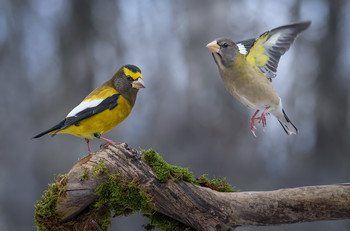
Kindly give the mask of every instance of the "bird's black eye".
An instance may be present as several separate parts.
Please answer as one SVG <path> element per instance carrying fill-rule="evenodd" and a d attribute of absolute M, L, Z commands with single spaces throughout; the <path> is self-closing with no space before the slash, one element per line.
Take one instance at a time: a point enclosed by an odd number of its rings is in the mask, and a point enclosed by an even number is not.
<path fill-rule="evenodd" d="M 132 81 L 134 80 L 131 76 L 127 76 L 127 80 Z"/>
<path fill-rule="evenodd" d="M 221 47 L 226 48 L 229 46 L 227 43 L 225 43 L 221 45 Z"/>

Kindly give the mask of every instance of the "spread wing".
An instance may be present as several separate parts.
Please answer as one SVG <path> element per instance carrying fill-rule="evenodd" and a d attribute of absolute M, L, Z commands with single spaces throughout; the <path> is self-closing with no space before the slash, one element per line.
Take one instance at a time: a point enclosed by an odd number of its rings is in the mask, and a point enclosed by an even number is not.
<path fill-rule="evenodd" d="M 108 109 L 111 110 L 117 106 L 118 104 L 118 99 L 120 95 L 121 94 L 115 94 L 111 96 L 110 96 L 103 100 L 94 100 L 84 101 L 75 108 L 69 113 L 64 121 L 63 125 L 59 129 L 55 131 L 54 135 L 58 132 L 85 119 L 97 114 L 103 111 Z"/>
<path fill-rule="evenodd" d="M 271 80 L 276 76 L 277 69 L 280 58 L 290 47 L 293 42 L 299 33 L 308 28 L 311 23 L 311 21 L 288 25 L 276 28 L 270 31 L 264 33 L 252 43 L 252 39 L 240 42 L 244 48 L 249 50 L 248 51 L 246 56 L 246 60 L 262 72 L 266 74 L 267 78 Z"/>

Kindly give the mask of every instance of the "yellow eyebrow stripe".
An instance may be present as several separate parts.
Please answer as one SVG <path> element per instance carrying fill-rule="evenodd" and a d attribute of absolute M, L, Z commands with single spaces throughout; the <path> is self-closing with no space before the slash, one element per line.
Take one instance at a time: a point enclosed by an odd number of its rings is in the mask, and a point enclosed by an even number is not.
<path fill-rule="evenodd" d="M 130 76 L 131 77 L 135 80 L 137 80 L 139 78 L 143 79 L 142 78 L 142 74 L 139 72 L 134 72 L 129 69 L 125 67 L 124 66 L 123 70 L 126 76 Z"/>

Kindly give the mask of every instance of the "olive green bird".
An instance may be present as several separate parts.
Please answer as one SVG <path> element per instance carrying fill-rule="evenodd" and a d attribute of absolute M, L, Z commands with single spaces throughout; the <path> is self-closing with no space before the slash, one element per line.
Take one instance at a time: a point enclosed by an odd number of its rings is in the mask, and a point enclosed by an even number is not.
<path fill-rule="evenodd" d="M 256 39 L 251 39 L 235 43 L 230 38 L 219 38 L 208 44 L 207 47 L 212 53 L 214 59 L 218 67 L 220 75 L 227 90 L 244 105 L 256 111 L 251 118 L 250 122 L 251 126 L 251 131 L 255 137 L 255 120 L 265 128 L 266 126 L 266 116 L 270 113 L 276 117 L 287 134 L 297 134 L 298 130 L 287 116 L 282 106 L 281 100 L 271 84 L 272 79 L 276 76 L 277 67 L 281 56 L 288 50 L 298 34 L 308 28 L 312 22 L 308 21 L 295 24 L 287 25 L 279 27 L 264 33 Z M 260 117 L 256 117 L 260 110 L 262 112 Z"/>

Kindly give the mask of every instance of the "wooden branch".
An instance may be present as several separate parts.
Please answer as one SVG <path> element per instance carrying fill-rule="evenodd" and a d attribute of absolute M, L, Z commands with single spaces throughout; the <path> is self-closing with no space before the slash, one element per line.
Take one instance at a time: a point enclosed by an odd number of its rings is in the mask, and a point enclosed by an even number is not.
<path fill-rule="evenodd" d="M 135 183 L 152 199 L 152 203 L 157 211 L 198 230 L 232 230 L 240 226 L 263 226 L 315 221 L 350 219 L 350 184 L 345 184 L 303 187 L 261 192 L 220 192 L 207 188 L 180 181 L 168 181 L 164 183 L 159 181 L 154 171 L 144 160 L 141 153 L 129 147 L 124 143 L 116 146 L 109 146 L 92 155 L 87 156 L 76 164 L 71 170 L 68 175 L 64 193 L 60 194 L 56 206 L 56 212 L 59 216 L 59 222 L 65 222 L 74 220 L 84 210 L 96 200 L 95 189 L 106 180 L 106 174 L 117 174 L 126 181 Z M 102 162 L 105 164 L 105 171 L 99 173 L 97 177 L 91 177 L 91 171 Z M 90 177 L 86 180 L 82 180 L 86 170 L 90 170 Z"/>

